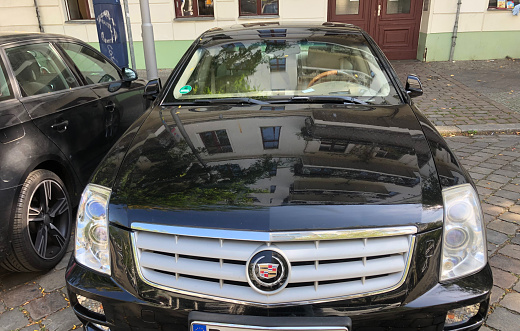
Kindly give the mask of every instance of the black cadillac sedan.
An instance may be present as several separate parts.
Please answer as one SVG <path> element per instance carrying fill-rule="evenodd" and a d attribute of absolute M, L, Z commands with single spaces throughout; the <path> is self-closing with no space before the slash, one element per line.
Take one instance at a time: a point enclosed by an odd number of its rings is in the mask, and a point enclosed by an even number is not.
<path fill-rule="evenodd" d="M 149 82 L 144 94 L 156 98 L 151 109 L 124 134 L 97 169 L 82 196 L 78 210 L 75 252 L 68 266 L 66 278 L 71 305 L 88 330 L 184 330 L 198 331 L 321 330 L 477 330 L 487 314 L 492 277 L 487 260 L 485 233 L 479 199 L 471 179 L 432 124 L 415 107 L 411 98 L 423 93 L 418 77 L 410 76 L 404 88 L 380 49 L 364 31 L 349 25 L 326 23 L 305 25 L 254 24 L 210 30 L 197 39 L 178 64 L 160 93 L 158 82 Z"/>
<path fill-rule="evenodd" d="M 131 68 L 120 69 L 101 53 L 79 40 L 59 35 L 26 33 L 0 33 L 0 266 L 11 271 L 37 271 L 51 268 L 61 260 L 65 253 L 70 240 L 73 223 L 72 210 L 77 204 L 82 191 L 92 173 L 104 155 L 128 127 L 145 111 L 147 102 L 142 96 L 145 84 Z"/>

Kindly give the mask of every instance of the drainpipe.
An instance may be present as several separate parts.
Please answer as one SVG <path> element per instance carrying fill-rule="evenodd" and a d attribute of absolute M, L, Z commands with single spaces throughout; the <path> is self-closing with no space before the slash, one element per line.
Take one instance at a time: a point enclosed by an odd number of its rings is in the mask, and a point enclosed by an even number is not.
<path fill-rule="evenodd" d="M 37 17 L 39 29 L 42 34 L 44 31 L 43 26 L 42 26 L 40 17 L 39 13 L 39 9 L 38 5 L 37 0 L 34 0 L 34 4 L 36 13 L 36 17 Z"/>
<path fill-rule="evenodd" d="M 126 19 L 126 23 L 128 39 L 129 48 L 131 61 L 131 68 L 135 70 L 136 68 L 135 59 L 135 55 L 133 41 L 133 37 L 132 33 L 130 15 L 129 11 L 128 0 L 123 0 Z"/>
<path fill-rule="evenodd" d="M 462 0 L 458 0 L 456 16 L 454 25 L 452 38 L 452 42 L 451 46 L 450 51 L 449 61 L 453 61 L 454 54 L 456 43 L 457 36 L 458 30 L 458 26 L 460 15 L 460 10 L 462 2 Z"/>
<path fill-rule="evenodd" d="M 155 46 L 154 42 L 153 27 L 151 22 L 151 18 L 149 4 L 149 0 L 140 0 L 140 4 L 142 24 L 142 36 L 147 77 L 148 80 L 159 79 L 158 74 L 157 67 Z"/>

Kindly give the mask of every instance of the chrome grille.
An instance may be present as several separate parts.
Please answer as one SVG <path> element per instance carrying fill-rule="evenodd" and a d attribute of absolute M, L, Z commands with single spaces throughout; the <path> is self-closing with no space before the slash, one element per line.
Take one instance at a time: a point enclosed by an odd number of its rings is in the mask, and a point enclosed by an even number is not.
<path fill-rule="evenodd" d="M 135 256 L 141 278 L 152 286 L 196 296 L 209 297 L 219 300 L 262 305 L 280 305 L 327 301 L 389 291 L 401 285 L 407 273 L 415 238 L 416 227 L 407 227 L 354 230 L 272 233 L 215 230 L 133 223 L 133 241 Z M 249 258 L 261 248 L 275 247 L 283 252 L 292 266 L 287 288 L 277 294 L 265 295 L 257 292 L 248 285 L 246 273 L 246 264 Z"/>

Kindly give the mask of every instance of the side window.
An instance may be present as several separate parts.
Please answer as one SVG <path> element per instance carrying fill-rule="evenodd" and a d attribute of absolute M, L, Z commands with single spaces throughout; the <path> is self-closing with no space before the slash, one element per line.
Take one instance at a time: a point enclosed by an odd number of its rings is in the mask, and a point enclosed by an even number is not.
<path fill-rule="evenodd" d="M 10 84 L 9 78 L 6 73 L 5 68 L 1 60 L 0 61 L 0 101 L 1 101 L 13 98 L 13 96 Z"/>
<path fill-rule="evenodd" d="M 96 51 L 82 45 L 70 43 L 60 43 L 60 45 L 71 59 L 85 78 L 88 84 L 93 84 L 102 83 L 120 80 L 119 71 L 102 56 Z"/>
<path fill-rule="evenodd" d="M 67 89 L 77 87 L 78 83 L 69 69 L 63 62 L 52 47 L 47 43 L 41 43 L 14 47 L 6 50 L 7 56 L 19 85 L 24 96 L 29 96 L 58 91 Z"/>

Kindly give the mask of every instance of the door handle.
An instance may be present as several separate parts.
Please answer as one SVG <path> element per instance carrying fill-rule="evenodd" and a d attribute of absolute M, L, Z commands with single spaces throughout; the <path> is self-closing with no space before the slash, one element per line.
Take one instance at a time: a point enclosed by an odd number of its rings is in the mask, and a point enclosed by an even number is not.
<path fill-rule="evenodd" d="M 67 130 L 69 122 L 68 120 L 64 120 L 58 123 L 56 123 L 52 125 L 51 124 L 51 128 L 55 130 L 60 133 L 64 132 Z"/>
<path fill-rule="evenodd" d="M 113 112 L 115 109 L 115 103 L 110 101 L 111 102 L 108 102 L 105 106 L 105 110 L 107 110 L 109 112 Z"/>
<path fill-rule="evenodd" d="M 379 4 L 378 7 L 378 11 L 377 16 L 380 17 L 381 15 L 381 4 Z"/>

